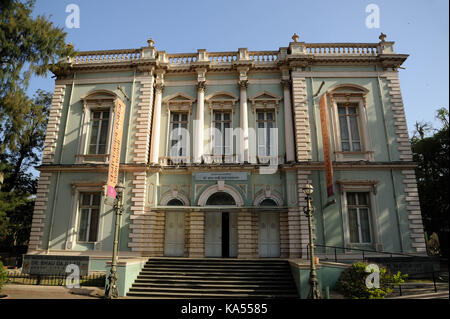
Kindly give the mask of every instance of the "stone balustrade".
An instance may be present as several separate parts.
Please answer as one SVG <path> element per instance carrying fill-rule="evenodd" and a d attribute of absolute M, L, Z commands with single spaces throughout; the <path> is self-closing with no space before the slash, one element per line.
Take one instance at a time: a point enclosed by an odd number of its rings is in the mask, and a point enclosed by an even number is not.
<path fill-rule="evenodd" d="M 141 58 L 141 51 L 138 49 L 126 49 L 122 50 L 112 50 L 90 51 L 84 51 L 80 52 L 73 58 L 72 63 L 77 64 L 100 63 L 116 62 L 129 61 L 136 60 Z"/>
<path fill-rule="evenodd" d="M 188 65 L 192 63 L 197 61 L 197 57 L 198 58 L 196 53 L 182 53 L 180 54 L 167 54 L 167 58 L 169 62 L 169 65 Z"/>
<path fill-rule="evenodd" d="M 377 55 L 379 43 L 312 43 L 310 44 L 305 44 L 307 54 L 316 55 L 345 55 L 343 56 L 352 55 Z"/>
<path fill-rule="evenodd" d="M 210 61 L 212 64 L 231 63 L 237 60 L 238 60 L 238 56 L 237 52 L 212 52 L 207 54 Z"/>
<path fill-rule="evenodd" d="M 278 51 L 252 51 L 248 52 L 250 60 L 256 63 L 272 63 L 276 61 L 278 57 Z"/>
<path fill-rule="evenodd" d="M 238 49 L 241 51 L 221 52 L 207 52 L 203 49 L 196 53 L 167 54 L 163 51 L 158 52 L 154 57 L 163 55 L 163 60 L 167 62 L 170 67 L 187 67 L 197 62 L 208 62 L 212 65 L 230 65 L 234 63 L 243 61 L 252 63 L 256 65 L 266 65 L 275 64 L 286 57 L 287 48 L 281 48 L 277 51 L 249 51 L 246 49 Z M 323 56 L 376 56 L 383 52 L 380 43 L 301 43 L 301 50 L 294 53 L 294 55 Z M 138 61 L 147 57 L 143 54 L 145 47 L 140 49 L 111 50 L 93 51 L 86 51 L 80 52 L 70 61 L 75 65 L 98 63 L 104 63 L 123 62 Z"/>

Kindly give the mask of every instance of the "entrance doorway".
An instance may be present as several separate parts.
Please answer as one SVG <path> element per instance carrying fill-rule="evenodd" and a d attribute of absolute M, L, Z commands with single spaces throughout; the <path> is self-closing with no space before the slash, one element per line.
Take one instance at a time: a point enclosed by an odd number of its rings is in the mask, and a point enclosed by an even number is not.
<path fill-rule="evenodd" d="M 165 212 L 165 229 L 164 252 L 164 256 L 170 256 L 177 257 L 184 256 L 184 212 Z"/>
<path fill-rule="evenodd" d="M 205 257 L 237 257 L 237 213 L 233 212 L 205 212 Z M 207 201 L 206 205 L 211 206 L 224 206 L 235 205 L 235 202 L 232 196 L 227 193 L 219 192 L 210 196 Z"/>

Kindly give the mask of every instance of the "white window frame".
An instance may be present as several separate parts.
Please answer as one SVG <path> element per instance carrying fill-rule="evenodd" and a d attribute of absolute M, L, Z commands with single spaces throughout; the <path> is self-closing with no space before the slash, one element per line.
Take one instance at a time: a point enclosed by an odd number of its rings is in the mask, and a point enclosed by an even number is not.
<path fill-rule="evenodd" d="M 340 187 L 341 195 L 341 207 L 344 241 L 344 246 L 347 247 L 373 246 L 376 251 L 381 249 L 379 228 L 378 224 L 376 200 L 376 185 L 379 181 L 337 181 Z M 368 193 L 369 205 L 369 218 L 370 238 L 370 242 L 364 243 L 363 242 L 355 243 L 351 242 L 350 237 L 350 230 L 348 210 L 347 197 L 347 192 L 364 192 Z"/>
<path fill-rule="evenodd" d="M 168 107 L 167 112 L 167 117 L 168 121 L 167 125 L 166 148 L 166 156 L 165 161 L 168 165 L 168 161 L 175 159 L 177 163 L 181 162 L 181 161 L 185 163 L 189 163 L 191 159 L 190 152 L 190 139 L 191 129 L 190 131 L 191 109 L 184 110 L 186 109 L 172 109 Z M 170 136 L 172 121 L 172 117 L 174 113 L 181 114 L 187 114 L 187 122 L 186 129 L 189 134 L 187 138 L 185 149 L 186 149 L 186 156 L 176 156 L 175 158 L 169 154 L 171 146 L 170 143 Z"/>
<path fill-rule="evenodd" d="M 265 115 L 264 117 L 266 118 L 266 114 L 270 112 L 271 113 L 273 114 L 273 126 L 272 128 L 276 129 L 278 128 L 277 123 L 277 111 L 275 107 L 271 108 L 260 108 L 256 107 L 254 114 L 254 119 L 255 123 L 254 125 L 256 132 L 256 155 L 258 159 L 265 163 L 269 161 L 272 157 L 269 153 L 269 155 L 259 156 L 259 132 L 258 123 L 260 122 L 258 119 L 258 113 L 262 111 Z M 273 149 L 275 147 L 277 148 L 276 153 L 276 154 L 280 154 L 277 152 L 279 151 L 278 146 L 278 134 L 275 134 L 274 139 L 275 145 L 271 145 L 269 146 Z M 264 123 L 267 123 L 265 118 Z M 265 148 L 266 150 L 265 154 L 266 152 L 267 154 L 267 149 Z"/>
<path fill-rule="evenodd" d="M 205 102 L 208 106 L 210 111 L 209 132 L 210 130 L 209 154 L 204 153 L 205 162 L 212 163 L 232 163 L 236 157 L 235 150 L 235 146 L 233 142 L 234 136 L 234 129 L 235 125 L 234 121 L 235 109 L 236 105 L 239 100 L 235 95 L 229 92 L 223 91 L 219 91 L 205 97 Z M 215 157 L 213 152 L 214 150 L 214 125 L 213 127 L 214 119 L 214 111 L 229 111 L 231 114 L 231 128 L 230 126 L 231 134 L 231 155 L 223 157 L 219 156 Z"/>
<path fill-rule="evenodd" d="M 197 100 L 181 92 L 177 92 L 177 93 L 167 96 L 162 100 L 162 104 L 166 107 L 167 120 L 166 127 L 166 136 L 165 155 L 162 160 L 164 165 L 168 165 L 170 145 L 169 144 L 170 140 L 169 138 L 171 119 L 171 112 L 184 113 L 188 112 L 188 124 L 187 129 L 189 133 L 192 136 L 190 121 L 191 123 L 192 106 Z M 191 149 L 191 139 L 189 135 L 187 149 L 187 155 L 188 156 L 177 158 L 185 163 L 189 163 L 192 162 Z"/>
<path fill-rule="evenodd" d="M 100 219 L 101 208 L 102 196 L 102 192 L 100 191 L 83 191 L 79 193 L 77 217 L 77 231 L 76 233 L 77 243 L 88 244 L 98 242 L 99 233 Z M 86 240 L 80 240 L 79 238 L 81 219 L 82 212 L 80 211 L 83 209 L 81 203 L 83 194 L 88 194 L 91 196 L 97 193 L 100 197 L 100 199 L 98 207 L 99 213 L 98 211 L 97 231 L 95 240 L 89 240 L 91 226 L 92 214 L 92 208 L 89 208 L 89 213 L 88 224 L 86 234 Z"/>
<path fill-rule="evenodd" d="M 362 160 L 373 161 L 373 149 L 371 145 L 370 137 L 368 131 L 368 122 L 365 103 L 363 94 L 349 94 L 345 97 L 338 93 L 334 94 L 330 94 L 331 100 L 331 113 L 333 133 L 333 139 L 336 161 L 358 161 Z M 361 151 L 343 151 L 341 141 L 339 116 L 338 111 L 338 104 L 342 103 L 357 104 L 358 122 L 360 141 L 361 147 Z"/>
<path fill-rule="evenodd" d="M 112 135 L 114 114 L 114 106 L 116 102 L 116 98 L 109 98 L 92 99 L 86 98 L 84 101 L 83 112 L 81 120 L 81 127 L 76 164 L 85 163 L 108 163 L 109 159 Z M 93 111 L 98 111 L 101 110 L 109 110 L 109 116 L 106 154 L 88 154 L 90 139 L 91 128 L 92 124 L 91 119 Z"/>
<path fill-rule="evenodd" d="M 103 232 L 103 213 L 105 209 L 104 204 L 104 182 L 72 182 L 72 193 L 73 197 L 72 202 L 72 214 L 70 220 L 70 224 L 68 229 L 66 245 L 65 250 L 73 250 L 76 244 L 93 244 L 93 250 L 101 250 L 101 240 Z M 81 193 L 100 193 L 99 217 L 98 226 L 97 237 L 95 242 L 83 241 L 78 241 L 79 224 L 81 216 L 80 205 L 81 197 Z"/>
<path fill-rule="evenodd" d="M 234 149 L 233 136 L 234 125 L 233 124 L 233 114 L 232 110 L 225 109 L 221 110 L 216 109 L 212 111 L 211 125 L 212 135 L 211 134 L 212 141 L 211 145 L 212 149 L 211 153 L 214 159 L 220 157 L 219 162 L 227 162 L 227 158 L 232 158 L 234 153 L 233 150 Z M 215 124 L 216 122 L 215 117 L 216 113 L 221 113 L 221 118 L 220 123 L 222 123 L 222 127 L 226 121 L 223 118 L 225 113 L 230 115 L 230 121 L 229 119 L 230 126 L 228 129 L 228 133 L 229 145 L 226 147 L 224 139 L 225 140 L 227 136 L 227 129 L 223 128 L 222 137 L 223 139 L 220 147 L 222 152 L 225 152 L 218 155 L 215 152 L 215 147 L 216 149 L 215 142 L 216 137 L 214 134 L 215 130 Z M 226 150 L 228 146 L 229 151 L 227 154 Z"/>

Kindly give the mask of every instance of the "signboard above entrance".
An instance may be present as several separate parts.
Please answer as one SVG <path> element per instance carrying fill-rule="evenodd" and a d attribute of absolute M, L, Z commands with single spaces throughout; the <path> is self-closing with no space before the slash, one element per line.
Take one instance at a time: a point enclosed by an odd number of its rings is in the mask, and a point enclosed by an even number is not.
<path fill-rule="evenodd" d="M 247 173 L 245 172 L 208 172 L 206 173 L 194 173 L 195 177 L 195 180 L 199 181 L 226 180 L 247 180 Z"/>

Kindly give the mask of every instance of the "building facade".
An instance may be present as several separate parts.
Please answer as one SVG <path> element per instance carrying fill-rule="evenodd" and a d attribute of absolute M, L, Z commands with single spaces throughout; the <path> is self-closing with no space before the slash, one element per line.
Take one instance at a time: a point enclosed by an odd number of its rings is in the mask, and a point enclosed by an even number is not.
<path fill-rule="evenodd" d="M 425 241 L 412 159 L 397 68 L 406 60 L 407 55 L 394 53 L 393 44 L 382 35 L 379 43 L 304 43 L 295 34 L 292 43 L 275 51 L 253 51 L 243 48 L 230 52 L 208 52 L 200 48 L 196 53 L 171 54 L 158 50 L 150 38 L 147 46 L 137 49 L 80 52 L 56 73 L 55 88 L 45 144 L 28 253 L 70 255 L 88 255 L 101 261 L 110 258 L 113 244 L 114 212 L 105 199 L 105 188 L 114 132 L 114 118 L 118 99 L 125 105 L 120 161 L 119 180 L 124 186 L 124 213 L 121 219 L 119 253 L 121 257 L 171 256 L 187 257 L 284 258 L 306 258 L 308 241 L 308 223 L 304 214 L 305 198 L 301 188 L 307 183 L 313 184 L 315 242 L 320 256 L 334 252 L 329 246 L 394 252 L 425 253 Z M 339 250 L 339 254 L 351 256 L 352 250 Z M 333 165 L 325 166 L 328 157 Z"/>

